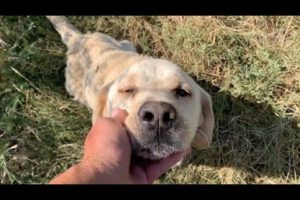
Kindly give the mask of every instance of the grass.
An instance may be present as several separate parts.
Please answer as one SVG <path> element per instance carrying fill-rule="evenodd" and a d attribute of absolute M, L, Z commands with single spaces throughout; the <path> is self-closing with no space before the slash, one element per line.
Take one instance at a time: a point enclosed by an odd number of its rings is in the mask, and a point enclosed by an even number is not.
<path fill-rule="evenodd" d="M 83 31 L 101 31 L 119 39 L 130 39 L 137 47 L 139 52 L 157 57 L 162 57 L 176 62 L 212 95 L 216 120 L 213 142 L 209 149 L 193 152 L 191 162 L 184 167 L 170 170 L 157 183 L 208 183 L 212 184 L 225 183 L 300 183 L 300 42 L 300 17 L 288 16 L 266 16 L 190 17 L 173 16 L 171 17 L 131 16 L 78 17 L 70 16 L 70 21 Z M 82 144 L 85 136 L 90 127 L 91 114 L 85 107 L 74 101 L 68 96 L 64 88 L 65 47 L 51 25 L 44 17 L 34 16 L 22 17 L 0 17 L 0 37 L 7 45 L 0 45 L 0 183 L 45 183 L 80 159 L 82 152 Z"/>

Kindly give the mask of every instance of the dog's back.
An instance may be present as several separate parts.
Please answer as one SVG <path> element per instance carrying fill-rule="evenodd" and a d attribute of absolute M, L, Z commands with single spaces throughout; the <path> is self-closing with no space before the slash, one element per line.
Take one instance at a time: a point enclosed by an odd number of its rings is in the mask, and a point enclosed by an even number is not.
<path fill-rule="evenodd" d="M 207 148 L 211 142 L 214 125 L 214 115 L 210 96 L 190 77 L 186 74 L 175 64 L 166 60 L 139 55 L 128 41 L 119 42 L 107 35 L 99 33 L 83 34 L 66 21 L 65 17 L 48 17 L 62 37 L 63 41 L 67 46 L 66 88 L 70 94 L 93 110 L 93 122 L 99 117 L 110 117 L 114 108 L 121 108 L 127 110 L 126 127 L 131 136 L 135 154 L 150 159 L 159 159 L 167 156 L 176 151 L 184 149 L 191 145 L 198 149 Z"/>
<path fill-rule="evenodd" d="M 67 46 L 67 66 L 65 72 L 66 83 L 65 85 L 67 90 L 70 95 L 74 96 L 74 99 L 79 101 L 84 104 L 93 109 L 98 94 L 99 94 L 101 87 L 109 83 L 122 73 L 125 69 L 139 60 L 143 59 L 143 56 L 137 54 L 135 49 L 131 43 L 125 40 L 119 42 L 110 36 L 100 33 L 90 33 L 84 34 L 82 33 L 67 21 L 66 17 L 58 16 L 46 16 L 54 26 L 57 31 L 60 35 L 64 44 Z"/>

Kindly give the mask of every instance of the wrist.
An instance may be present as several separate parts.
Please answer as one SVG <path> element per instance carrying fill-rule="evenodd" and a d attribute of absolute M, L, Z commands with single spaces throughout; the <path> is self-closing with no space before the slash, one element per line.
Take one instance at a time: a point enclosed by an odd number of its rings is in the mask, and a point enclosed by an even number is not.
<path fill-rule="evenodd" d="M 75 176 L 78 176 L 80 180 L 78 180 L 80 183 L 85 184 L 98 184 L 105 183 L 106 179 L 105 173 L 102 167 L 97 167 L 92 164 L 83 161 L 75 166 L 74 165 L 75 169 L 74 172 L 76 173 Z"/>
<path fill-rule="evenodd" d="M 121 167 L 116 167 L 116 164 L 111 163 L 107 162 L 102 162 L 96 161 L 98 162 L 93 162 L 90 160 L 86 160 L 88 161 L 83 161 L 78 165 L 79 171 L 83 171 L 88 174 L 89 179 L 89 183 L 100 184 L 126 184 L 131 183 L 129 176 L 129 173 L 127 174 L 125 169 Z"/>
<path fill-rule="evenodd" d="M 98 183 L 99 180 L 103 180 L 102 179 L 100 176 L 101 172 L 96 169 L 92 166 L 91 165 L 87 165 L 84 161 L 73 166 L 63 173 L 59 175 L 52 180 L 51 179 L 50 184 L 89 184 Z"/>

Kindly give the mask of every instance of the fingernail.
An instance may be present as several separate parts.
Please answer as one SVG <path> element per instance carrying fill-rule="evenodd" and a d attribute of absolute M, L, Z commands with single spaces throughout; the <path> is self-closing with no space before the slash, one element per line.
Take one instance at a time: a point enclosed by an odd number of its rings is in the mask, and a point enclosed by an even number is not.
<path fill-rule="evenodd" d="M 118 110 L 116 109 L 115 108 L 112 112 L 112 117 L 116 116 L 118 114 Z"/>
<path fill-rule="evenodd" d="M 118 108 L 114 108 L 116 109 L 113 109 L 112 113 L 112 117 L 116 117 L 114 116 L 118 115 L 118 113 L 122 110 Z"/>
<path fill-rule="evenodd" d="M 128 114 L 126 110 L 118 108 L 114 108 L 116 109 L 113 109 L 112 113 L 112 117 L 114 117 L 120 114 L 122 114 L 123 116 L 123 114 L 127 116 Z"/>

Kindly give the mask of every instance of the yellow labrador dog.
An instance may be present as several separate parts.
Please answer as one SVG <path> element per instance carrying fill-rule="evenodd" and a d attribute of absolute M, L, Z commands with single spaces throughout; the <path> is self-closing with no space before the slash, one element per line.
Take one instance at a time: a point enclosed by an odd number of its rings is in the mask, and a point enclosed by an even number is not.
<path fill-rule="evenodd" d="M 127 40 L 117 41 L 113 38 L 101 33 L 95 33 L 83 34 L 68 22 L 65 17 L 55 16 L 47 16 L 61 36 L 63 42 L 67 47 L 67 66 L 65 72 L 66 82 L 65 86 L 70 95 L 91 109 L 93 113 L 93 123 L 97 117 L 110 117 L 113 109 L 118 108 L 124 109 L 129 113 L 125 122 L 131 141 L 134 154 L 145 159 L 155 160 L 164 158 L 177 151 L 185 150 L 192 146 L 197 149 L 207 148 L 211 143 L 214 124 L 214 117 L 211 99 L 208 93 L 200 87 L 177 65 L 167 60 L 154 58 L 138 54 L 132 44 Z"/>

